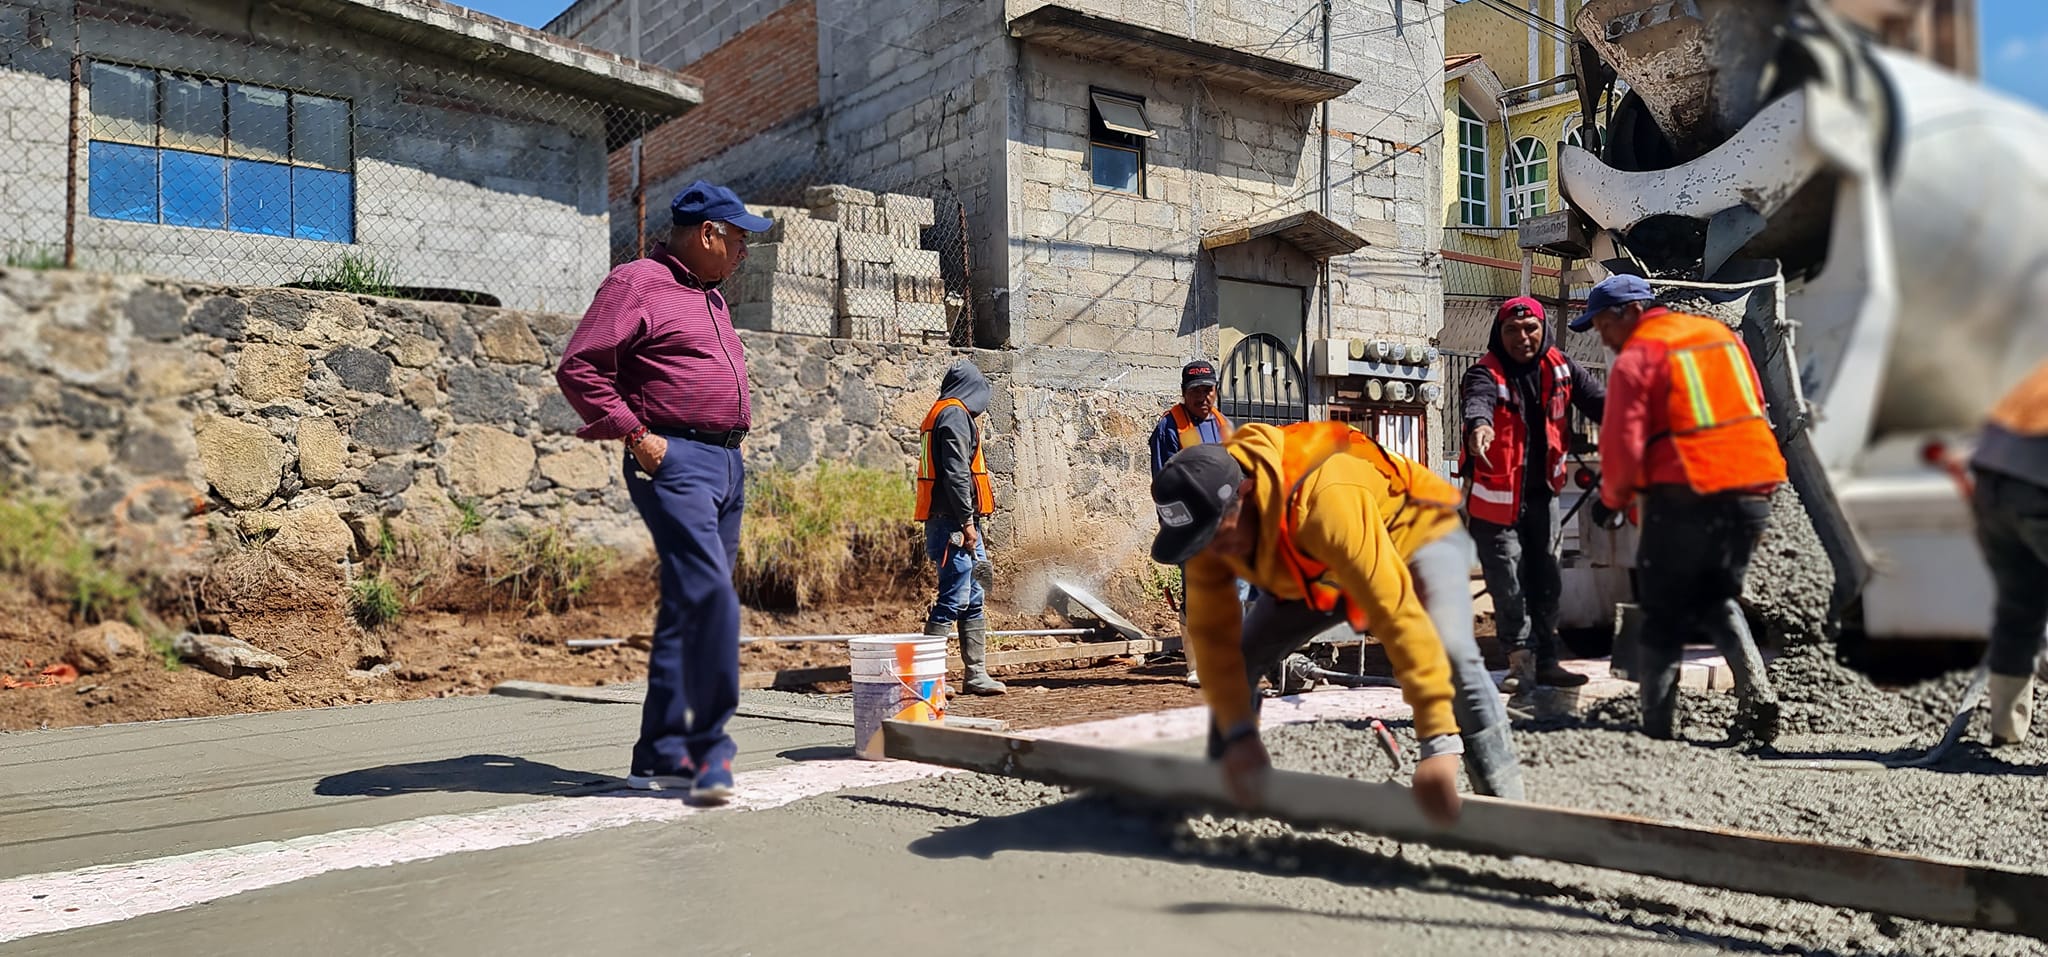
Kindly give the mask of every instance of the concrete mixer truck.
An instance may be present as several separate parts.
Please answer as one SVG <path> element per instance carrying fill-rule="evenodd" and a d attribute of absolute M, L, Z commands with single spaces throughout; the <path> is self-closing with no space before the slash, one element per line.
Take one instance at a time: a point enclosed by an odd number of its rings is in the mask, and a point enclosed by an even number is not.
<path fill-rule="evenodd" d="M 1948 474 L 1932 464 L 1942 445 L 1967 438 L 1996 399 L 2048 351 L 2048 116 L 1910 56 L 1876 47 L 1819 0 L 1591 0 L 1578 12 L 1573 62 L 1583 107 L 1585 148 L 1559 144 L 1561 186 L 1569 205 L 1566 251 L 1589 260 L 1587 279 L 1625 271 L 1737 303 L 1795 483 L 1833 569 L 1832 620 L 1867 639 L 1982 639 L 1988 625 L 1991 583 L 1974 543 L 1969 511 Z M 1624 576 L 1625 555 L 1606 563 Z"/>

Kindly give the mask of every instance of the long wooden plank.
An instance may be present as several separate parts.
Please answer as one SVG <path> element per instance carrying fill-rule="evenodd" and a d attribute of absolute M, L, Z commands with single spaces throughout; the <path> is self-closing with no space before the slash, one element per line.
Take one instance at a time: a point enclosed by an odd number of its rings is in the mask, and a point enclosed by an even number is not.
<path fill-rule="evenodd" d="M 1463 851 L 1502 856 L 1528 856 L 1664 878 L 1682 882 L 2048 940 L 2048 876 L 1999 867 L 1587 811 L 1467 796 L 1461 820 L 1451 829 L 1437 830 L 1422 818 L 1405 786 L 1276 770 L 1268 782 L 1261 813 L 1299 825 L 1336 827 Z M 1216 768 L 1200 759 L 1148 752 L 1126 751 L 918 724 L 886 722 L 885 751 L 891 757 L 1071 786 L 1106 787 L 1162 802 L 1233 811 Z"/>
<path fill-rule="evenodd" d="M 989 653 L 987 664 L 992 668 L 1067 660 L 1094 660 L 1155 652 L 1162 646 L 1156 639 L 1122 641 L 1069 643 L 1050 647 Z M 851 680 L 850 666 L 821 666 L 822 667 L 742 672 L 741 689 L 753 690 Z M 964 665 L 956 655 L 948 659 L 948 668 L 957 671 Z"/>

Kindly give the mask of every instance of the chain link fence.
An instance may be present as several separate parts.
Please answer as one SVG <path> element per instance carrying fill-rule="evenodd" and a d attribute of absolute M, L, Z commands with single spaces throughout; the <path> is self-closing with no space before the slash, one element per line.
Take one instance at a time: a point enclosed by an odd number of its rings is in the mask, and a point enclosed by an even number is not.
<path fill-rule="evenodd" d="M 958 197 L 879 194 L 835 186 L 826 161 L 778 166 L 753 159 L 777 134 L 686 109 L 694 96 L 686 81 L 579 44 L 426 0 L 388 5 L 287 0 L 246 6 L 201 0 L 0 0 L 0 251 L 7 266 L 158 274 L 227 284 L 286 285 L 579 313 L 609 269 L 666 239 L 666 204 L 682 179 L 648 184 L 641 175 L 653 151 L 684 136 L 716 148 L 688 163 L 690 175 L 731 183 L 777 227 L 752 239 L 750 260 L 725 288 L 742 328 L 926 344 L 972 341 L 966 218 Z"/>

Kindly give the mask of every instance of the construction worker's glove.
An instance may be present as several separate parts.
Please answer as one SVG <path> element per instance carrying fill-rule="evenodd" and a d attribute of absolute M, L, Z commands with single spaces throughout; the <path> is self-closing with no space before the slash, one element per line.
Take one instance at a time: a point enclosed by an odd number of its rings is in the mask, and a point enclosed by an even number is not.
<path fill-rule="evenodd" d="M 1596 498 L 1590 507 L 1590 519 L 1598 527 L 1609 530 L 1618 530 L 1625 524 L 1626 516 L 1624 512 L 1607 507 L 1602 499 Z"/>

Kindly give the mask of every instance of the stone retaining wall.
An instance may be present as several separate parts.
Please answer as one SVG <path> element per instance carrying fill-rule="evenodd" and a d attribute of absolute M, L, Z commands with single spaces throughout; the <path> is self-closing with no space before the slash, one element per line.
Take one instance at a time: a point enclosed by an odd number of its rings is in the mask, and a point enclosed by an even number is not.
<path fill-rule="evenodd" d="M 565 522 L 584 540 L 644 553 L 648 541 L 622 485 L 619 447 L 575 439 L 580 420 L 554 386 L 553 368 L 578 316 L 266 288 L 212 286 L 141 277 L 5 269 L 0 281 L 0 486 L 71 500 L 75 515 L 130 537 L 194 548 L 209 535 L 248 534 L 328 562 L 356 556 L 375 542 L 379 518 L 422 526 L 454 522 L 466 505 L 494 522 Z M 1077 529 L 1147 524 L 1145 439 L 1153 413 L 1171 400 L 1101 388 L 1049 388 L 1012 382 L 1025 368 L 1021 355 L 745 331 L 755 406 L 755 434 L 745 446 L 750 465 L 800 469 L 828 459 L 913 473 L 917 430 L 949 362 L 971 354 L 994 380 L 988 456 L 999 486 L 998 542 L 1071 541 Z"/>

